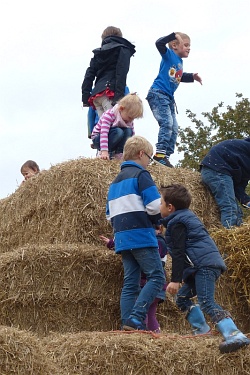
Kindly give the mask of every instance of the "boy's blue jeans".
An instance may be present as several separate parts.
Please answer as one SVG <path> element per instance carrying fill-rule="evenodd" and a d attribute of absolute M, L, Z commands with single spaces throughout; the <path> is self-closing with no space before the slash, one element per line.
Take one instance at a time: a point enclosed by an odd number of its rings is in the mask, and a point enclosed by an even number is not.
<path fill-rule="evenodd" d="M 108 133 L 108 138 L 109 152 L 111 152 L 115 151 L 115 153 L 123 153 L 123 151 L 126 140 L 132 136 L 132 130 L 131 128 L 127 128 L 113 127 L 115 128 L 110 128 L 109 135 Z M 100 150 L 100 134 L 98 134 L 93 140 L 93 144 L 96 149 Z"/>
<path fill-rule="evenodd" d="M 174 100 L 170 98 L 167 94 L 160 90 L 154 89 L 150 89 L 146 98 L 148 102 L 152 112 L 159 125 L 158 141 L 156 144 L 156 151 L 160 153 L 166 154 L 167 158 L 168 157 L 175 152 L 174 151 L 178 133 L 178 124 L 176 119 L 175 108 L 175 104 Z"/>
<path fill-rule="evenodd" d="M 134 317 L 142 322 L 145 320 L 148 310 L 155 298 L 158 292 L 160 292 L 165 282 L 165 277 L 158 249 L 153 247 L 148 248 L 134 249 L 121 251 L 124 270 L 124 282 L 121 294 L 120 303 L 122 325 L 130 317 Z M 145 285 L 141 290 L 140 283 L 141 271 L 145 273 L 147 280 Z"/>
<path fill-rule="evenodd" d="M 221 273 L 220 269 L 209 267 L 201 267 L 195 274 L 195 276 L 190 278 L 190 281 L 186 282 L 180 289 L 177 295 L 176 303 L 180 310 L 184 312 L 188 310 L 194 304 L 190 299 L 197 295 L 198 303 L 202 311 L 208 315 L 209 315 L 213 323 L 215 324 L 224 318 L 229 316 L 229 313 L 216 303 L 214 299 L 215 289 L 215 284 Z"/>
<path fill-rule="evenodd" d="M 215 171 L 207 167 L 202 166 L 201 175 L 203 183 L 207 185 L 211 191 L 213 195 L 220 210 L 221 218 L 221 222 L 224 227 L 229 228 L 233 226 L 239 226 L 242 224 L 242 220 L 243 214 L 241 209 L 236 200 L 234 189 L 234 185 L 231 176 Z"/>

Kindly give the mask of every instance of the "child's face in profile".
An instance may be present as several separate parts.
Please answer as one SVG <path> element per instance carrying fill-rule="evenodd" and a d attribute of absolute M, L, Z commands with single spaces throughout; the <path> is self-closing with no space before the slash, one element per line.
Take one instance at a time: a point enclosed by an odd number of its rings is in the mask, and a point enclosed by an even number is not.
<path fill-rule="evenodd" d="M 182 58 L 187 58 L 189 56 L 190 50 L 190 39 L 184 38 L 183 39 L 183 44 L 179 43 L 176 44 L 176 46 L 174 50 L 177 55 Z"/>
<path fill-rule="evenodd" d="M 38 171 L 35 171 L 32 169 L 28 167 L 24 167 L 21 172 L 25 179 L 26 180 L 34 176 L 37 172 Z"/>
<path fill-rule="evenodd" d="M 168 217 L 171 213 L 175 211 L 175 209 L 173 205 L 171 204 L 167 204 L 164 199 L 162 195 L 161 196 L 160 212 L 162 217 L 163 218 Z"/>

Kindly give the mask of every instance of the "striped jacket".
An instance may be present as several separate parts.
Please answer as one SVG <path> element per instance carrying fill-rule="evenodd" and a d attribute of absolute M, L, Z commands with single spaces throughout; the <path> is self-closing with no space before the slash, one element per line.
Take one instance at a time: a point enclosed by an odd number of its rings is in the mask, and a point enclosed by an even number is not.
<path fill-rule="evenodd" d="M 119 253 L 123 250 L 151 247 L 158 247 L 158 244 L 153 224 L 157 224 L 161 217 L 160 212 L 160 196 L 157 188 L 149 172 L 141 166 L 133 161 L 126 161 L 121 164 L 121 171 L 110 186 L 107 199 L 106 213 L 107 219 L 111 221 L 114 233 L 115 252 Z"/>

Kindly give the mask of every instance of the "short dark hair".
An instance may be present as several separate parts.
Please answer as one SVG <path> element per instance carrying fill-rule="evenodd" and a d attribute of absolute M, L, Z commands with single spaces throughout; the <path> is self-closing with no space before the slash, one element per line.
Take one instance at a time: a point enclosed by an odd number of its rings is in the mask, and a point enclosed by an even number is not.
<path fill-rule="evenodd" d="M 192 199 L 191 195 L 186 187 L 180 184 L 173 184 L 171 185 L 165 186 L 161 186 L 160 191 L 161 194 L 164 200 L 167 204 L 172 204 L 175 208 L 177 210 L 182 209 L 186 209 L 190 206 Z"/>
<path fill-rule="evenodd" d="M 31 169 L 35 172 L 40 172 L 39 166 L 38 165 L 35 161 L 31 160 L 29 160 L 25 162 L 21 167 L 21 173 L 24 167 L 25 169 L 26 167 Z"/>

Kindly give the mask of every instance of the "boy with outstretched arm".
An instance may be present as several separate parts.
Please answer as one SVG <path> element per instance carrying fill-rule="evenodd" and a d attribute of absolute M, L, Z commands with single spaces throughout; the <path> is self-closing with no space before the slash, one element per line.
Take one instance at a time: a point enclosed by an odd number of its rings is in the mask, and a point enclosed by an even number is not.
<path fill-rule="evenodd" d="M 174 32 L 169 35 L 159 38 L 155 44 L 161 56 L 161 62 L 159 72 L 152 85 L 149 90 L 148 94 L 146 98 L 153 114 L 159 125 L 158 141 L 156 144 L 156 152 L 153 158 L 155 162 L 160 163 L 167 167 L 173 167 L 168 158 L 174 153 L 178 132 L 178 124 L 176 119 L 174 94 L 180 83 L 181 82 L 192 82 L 196 81 L 202 84 L 202 80 L 198 73 L 187 73 L 183 72 L 183 58 L 189 57 L 191 42 L 188 35 L 180 32 Z"/>

